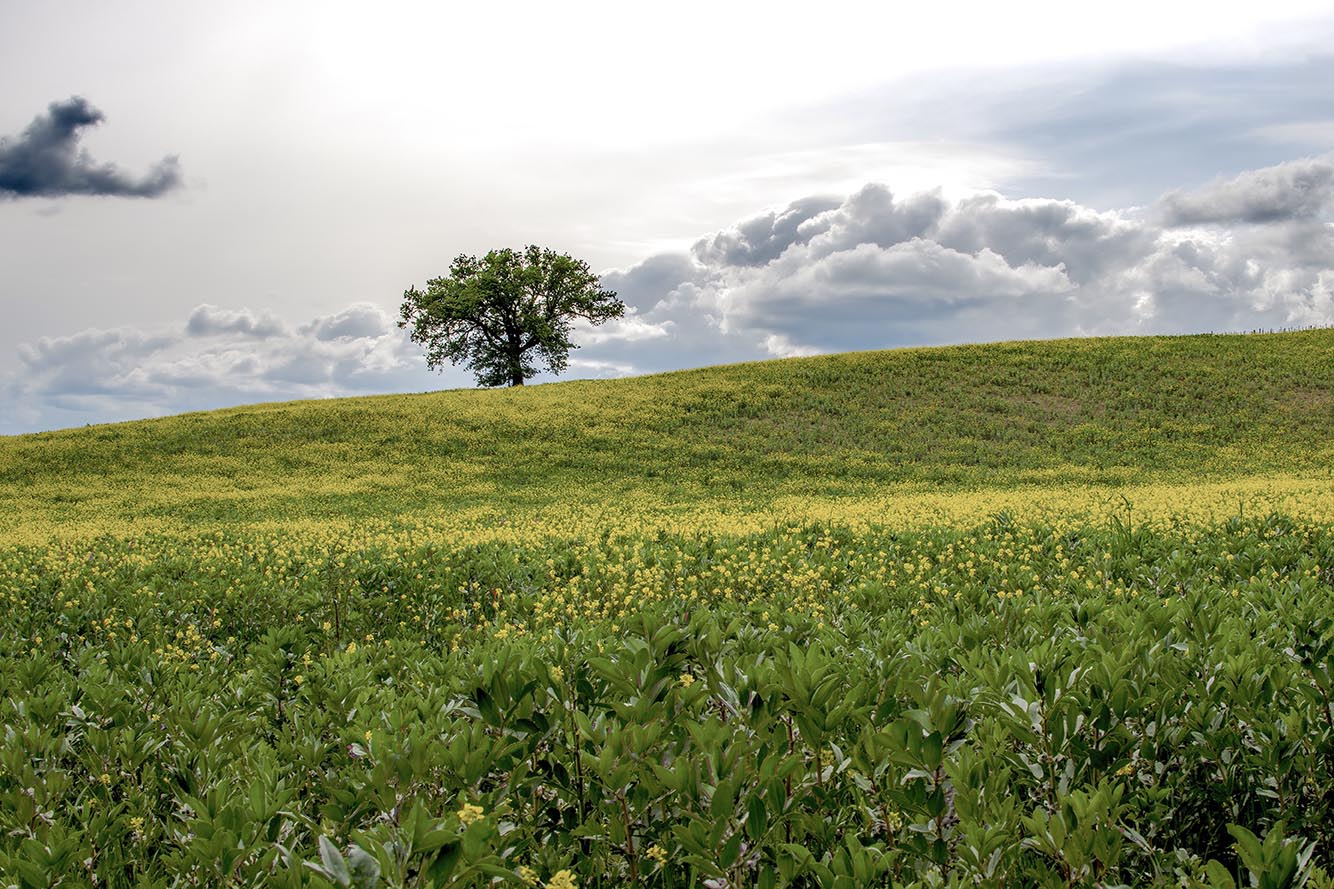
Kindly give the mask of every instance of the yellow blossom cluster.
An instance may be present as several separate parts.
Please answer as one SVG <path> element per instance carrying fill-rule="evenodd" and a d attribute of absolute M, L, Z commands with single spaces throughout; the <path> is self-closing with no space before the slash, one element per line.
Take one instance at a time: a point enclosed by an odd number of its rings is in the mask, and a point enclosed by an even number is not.
<path fill-rule="evenodd" d="M 94 540 L 111 538 L 130 541 L 167 536 L 191 542 L 202 562 L 198 576 L 186 581 L 187 586 L 204 583 L 227 564 L 247 560 L 262 562 L 264 581 L 284 588 L 298 587 L 314 573 L 335 574 L 352 570 L 356 550 L 381 547 L 428 552 L 433 547 L 463 548 L 491 543 L 527 546 L 554 539 L 594 541 L 608 535 L 650 539 L 656 534 L 688 535 L 706 529 L 715 534 L 745 534 L 780 525 L 813 524 L 915 528 L 969 525 L 1003 513 L 1019 521 L 1036 521 L 1073 527 L 1102 519 L 1129 504 L 1135 520 L 1165 526 L 1177 520 L 1214 521 L 1236 514 L 1278 513 L 1315 521 L 1334 521 L 1334 478 L 1327 473 L 1301 475 L 1274 473 L 1237 477 L 1226 481 L 1105 485 L 1005 485 L 970 489 L 925 491 L 913 484 L 879 486 L 835 495 L 779 494 L 765 500 L 734 503 L 706 496 L 692 503 L 631 498 L 591 503 L 571 492 L 566 501 L 498 514 L 494 506 L 400 513 L 391 519 L 325 517 L 321 519 L 221 521 L 212 526 L 169 520 L 118 519 L 115 514 L 69 517 L 30 512 L 22 522 L 0 523 L 0 546 L 51 547 L 60 554 L 44 567 L 67 575 L 61 590 L 73 601 L 95 592 L 105 564 L 78 564 Z M 575 578 L 570 587 L 543 606 L 549 610 L 565 609 L 579 588 Z M 128 550 L 120 565 L 152 566 L 153 552 Z M 421 560 L 410 567 L 416 580 L 429 581 L 433 565 Z M 619 600 L 636 595 L 628 580 L 617 592 Z M 149 587 L 145 596 L 161 596 L 163 589 Z M 12 578 L 20 584 L 34 580 L 31 575 Z"/>

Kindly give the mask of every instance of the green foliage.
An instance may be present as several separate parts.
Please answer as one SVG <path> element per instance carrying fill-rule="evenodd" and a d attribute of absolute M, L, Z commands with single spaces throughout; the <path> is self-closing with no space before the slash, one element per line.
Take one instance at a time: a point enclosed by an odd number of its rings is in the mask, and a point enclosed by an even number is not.
<path fill-rule="evenodd" d="M 117 538 L 2 551 L 0 570 L 0 871 L 15 885 L 476 886 L 570 877 L 581 885 L 858 886 L 1317 885 L 1334 847 L 1334 685 L 1334 527 L 1262 516 L 1129 531 L 1123 519 L 1065 528 L 998 520 L 970 528 L 902 529 L 787 526 L 747 535 L 665 534 L 453 550 L 386 539 L 329 554 L 294 535 Z"/>
<path fill-rule="evenodd" d="M 451 265 L 449 275 L 428 280 L 425 291 L 412 288 L 405 291 L 399 327 L 411 327 L 411 339 L 427 348 L 427 365 L 435 370 L 447 363 L 468 365 L 481 386 L 519 385 L 542 370 L 558 374 L 566 368 L 569 349 L 576 347 L 570 338 L 572 318 L 596 325 L 624 314 L 624 307 L 614 292 L 603 289 L 586 263 L 541 247 L 530 246 L 521 251 L 505 249 L 491 251 L 481 258 L 460 254 Z"/>
<path fill-rule="evenodd" d="M 1329 886 L 1334 852 L 1334 451 L 1334 333 L 1084 341 L 833 356 L 606 382 L 252 408 L 0 440 L 0 886 L 614 887 Z M 1217 477 L 1235 480 L 1249 496 L 1223 500 Z"/>

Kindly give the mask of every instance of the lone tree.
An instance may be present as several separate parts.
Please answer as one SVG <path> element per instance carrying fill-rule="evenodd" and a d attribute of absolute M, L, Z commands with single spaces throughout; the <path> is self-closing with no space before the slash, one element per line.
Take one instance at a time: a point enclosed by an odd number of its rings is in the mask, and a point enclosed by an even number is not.
<path fill-rule="evenodd" d="M 558 374 L 566 368 L 569 350 L 577 347 L 570 338 L 572 320 L 580 317 L 595 325 L 623 315 L 625 307 L 614 291 L 604 290 L 586 263 L 545 248 L 530 246 L 521 251 L 509 249 L 493 250 L 481 258 L 461 254 L 452 262 L 448 276 L 428 280 L 424 291 L 412 288 L 404 292 L 399 328 L 411 327 L 411 340 L 426 347 L 428 368 L 439 370 L 447 363 L 465 365 L 473 371 L 479 386 L 519 385 L 542 370 Z"/>

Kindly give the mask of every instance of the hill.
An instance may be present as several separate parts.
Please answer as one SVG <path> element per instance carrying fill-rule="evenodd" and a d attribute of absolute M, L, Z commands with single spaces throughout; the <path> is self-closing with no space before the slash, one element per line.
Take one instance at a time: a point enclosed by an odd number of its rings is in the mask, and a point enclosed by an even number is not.
<path fill-rule="evenodd" d="M 0 870 L 15 886 L 556 887 L 1153 886 L 1334 886 L 1334 330 L 1281 335 L 1065 341 L 838 355 L 598 382 L 258 406 L 0 440 L 0 800 Z"/>
<path fill-rule="evenodd" d="M 1334 329 L 1279 334 L 1064 340 L 856 353 L 745 364 L 618 380 L 569 382 L 515 389 L 280 403 L 0 439 L 0 516 L 0 530 L 143 527 L 174 523 L 281 522 L 520 514 L 561 515 L 618 508 L 671 510 L 709 508 L 741 513 L 830 502 L 910 497 L 1030 488 L 1119 490 L 1128 485 L 1192 486 L 1269 479 L 1328 480 L 1334 461 Z"/>

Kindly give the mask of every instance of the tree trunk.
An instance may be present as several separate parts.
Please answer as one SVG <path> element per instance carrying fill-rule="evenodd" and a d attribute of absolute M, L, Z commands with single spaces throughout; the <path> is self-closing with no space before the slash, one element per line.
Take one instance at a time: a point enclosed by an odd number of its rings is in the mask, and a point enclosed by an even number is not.
<path fill-rule="evenodd" d="M 522 361 L 523 349 L 517 341 L 512 339 L 508 342 L 505 357 L 506 361 L 510 387 L 523 386 L 524 380 Z"/>

